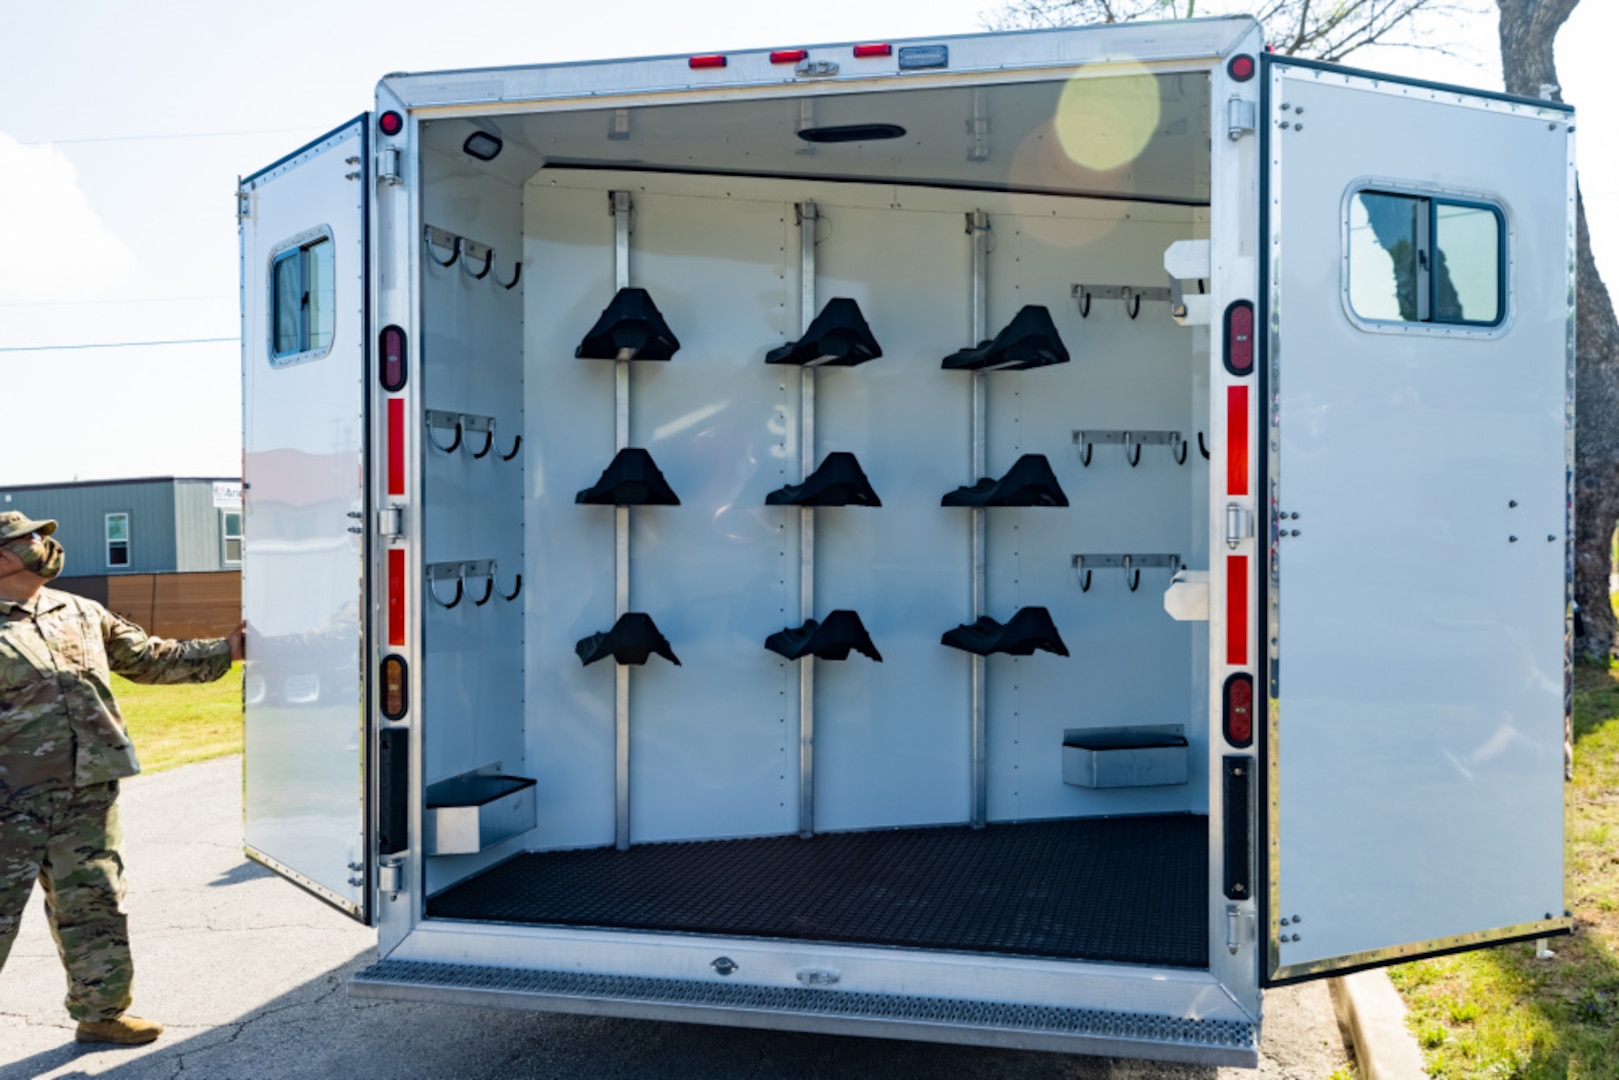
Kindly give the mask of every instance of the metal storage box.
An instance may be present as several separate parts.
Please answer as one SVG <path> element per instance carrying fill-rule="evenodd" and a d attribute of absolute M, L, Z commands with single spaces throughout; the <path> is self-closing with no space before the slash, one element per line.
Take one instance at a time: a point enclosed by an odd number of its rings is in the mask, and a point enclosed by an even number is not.
<path fill-rule="evenodd" d="M 1087 788 L 1142 787 L 1186 784 L 1188 780 L 1188 745 L 1182 725 L 1152 726 L 1065 730 L 1062 752 L 1063 780 L 1065 784 Z"/>
<path fill-rule="evenodd" d="M 425 850 L 428 855 L 452 855 L 477 853 L 501 841 L 532 829 L 536 823 L 535 779 L 493 775 L 464 775 L 429 786 L 425 819 Z"/>

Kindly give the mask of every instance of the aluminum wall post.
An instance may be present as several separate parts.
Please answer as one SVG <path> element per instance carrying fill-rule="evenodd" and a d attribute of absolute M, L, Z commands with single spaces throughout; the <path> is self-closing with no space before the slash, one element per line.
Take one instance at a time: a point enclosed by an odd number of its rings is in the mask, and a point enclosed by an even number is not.
<path fill-rule="evenodd" d="M 800 774 L 799 811 L 799 834 L 806 839 L 814 834 L 814 687 L 815 657 L 806 654 L 799 662 Z M 815 264 L 815 240 L 818 211 L 814 201 L 805 201 L 797 207 L 801 234 L 801 331 L 806 331 L 816 315 Z M 800 507 L 800 622 L 815 617 L 815 521 L 813 507 Z M 815 468 L 815 369 L 806 364 L 801 370 L 801 408 L 800 425 L 801 481 L 806 480 Z"/>
<path fill-rule="evenodd" d="M 618 850 L 626 850 L 630 845 L 630 674 L 628 666 L 615 662 L 615 839 Z M 614 510 L 615 548 L 615 621 L 630 610 L 630 508 L 618 505 Z M 632 205 L 629 191 L 613 191 L 610 196 L 615 235 L 614 253 L 615 289 L 628 287 L 630 279 L 629 231 Z M 630 443 L 630 360 L 618 358 L 615 362 L 615 452 L 625 449 Z"/>
<path fill-rule="evenodd" d="M 986 658 L 975 654 L 971 658 L 971 711 L 972 827 L 981 828 L 987 823 L 987 720 Z M 971 341 L 974 345 L 988 337 L 987 314 L 987 275 L 989 216 L 985 211 L 976 210 L 968 217 L 968 228 L 971 238 Z M 972 473 L 969 482 L 974 482 L 987 475 L 987 386 L 985 372 L 976 371 L 971 374 L 971 403 Z M 986 614 L 986 525 L 984 508 L 976 507 L 970 511 L 972 581 L 971 588 L 972 617 L 974 621 Z"/>

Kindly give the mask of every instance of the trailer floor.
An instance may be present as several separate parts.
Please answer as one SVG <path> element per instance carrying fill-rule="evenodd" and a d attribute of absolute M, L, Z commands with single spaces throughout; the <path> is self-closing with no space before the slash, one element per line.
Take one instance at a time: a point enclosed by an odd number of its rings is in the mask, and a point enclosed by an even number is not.
<path fill-rule="evenodd" d="M 427 915 L 438 918 L 781 938 L 1202 968 L 1208 964 L 1207 819 L 1193 814 L 994 824 L 980 830 L 956 826 L 822 834 L 805 841 L 793 836 L 640 845 L 623 852 L 610 848 L 522 854 L 429 899 Z"/>

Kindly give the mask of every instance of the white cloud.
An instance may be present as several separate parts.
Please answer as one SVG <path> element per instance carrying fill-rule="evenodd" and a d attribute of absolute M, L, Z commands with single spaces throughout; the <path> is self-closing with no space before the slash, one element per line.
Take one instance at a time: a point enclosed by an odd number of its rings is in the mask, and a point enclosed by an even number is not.
<path fill-rule="evenodd" d="M 26 145 L 0 132 L 0 214 L 5 222 L 7 257 L 0 260 L 0 294 L 11 303 L 105 296 L 132 279 L 138 262 L 135 255 L 104 222 L 81 188 L 75 166 L 54 146 Z"/>

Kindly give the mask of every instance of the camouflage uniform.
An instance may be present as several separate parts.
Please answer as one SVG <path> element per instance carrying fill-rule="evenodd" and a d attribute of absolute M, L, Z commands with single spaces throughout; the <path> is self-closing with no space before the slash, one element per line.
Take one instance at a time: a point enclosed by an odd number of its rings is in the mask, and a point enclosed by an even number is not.
<path fill-rule="evenodd" d="M 4 966 L 35 878 L 43 885 L 51 928 L 69 978 L 66 1009 L 75 1020 L 111 1020 L 129 1007 L 133 971 L 122 904 L 125 891 L 116 805 L 118 780 L 140 770 L 111 691 L 109 669 L 140 683 L 207 682 L 230 671 L 230 646 L 224 639 L 173 641 L 153 637 L 91 600 L 43 588 L 30 604 L 0 599 L 0 967 Z"/>

